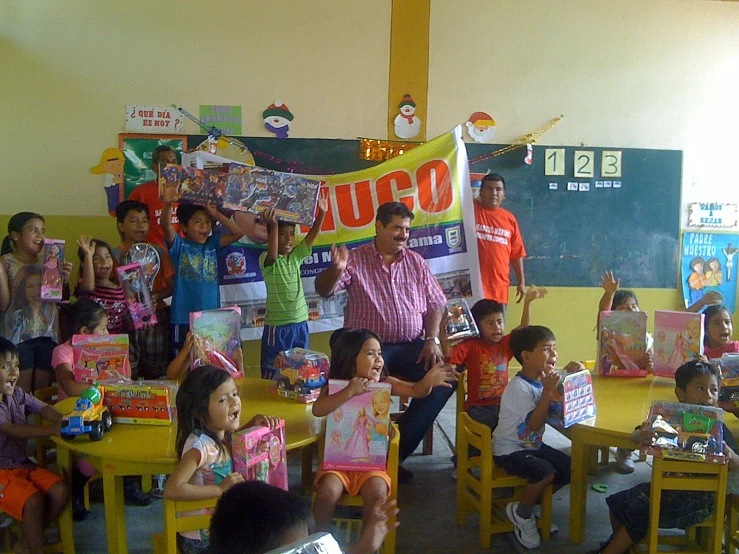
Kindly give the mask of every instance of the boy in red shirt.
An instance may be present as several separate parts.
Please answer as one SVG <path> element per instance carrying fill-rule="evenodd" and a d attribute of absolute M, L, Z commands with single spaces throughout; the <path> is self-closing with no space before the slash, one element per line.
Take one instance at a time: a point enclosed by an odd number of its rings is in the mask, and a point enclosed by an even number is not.
<path fill-rule="evenodd" d="M 515 215 L 500 206 L 505 198 L 505 181 L 503 177 L 495 173 L 486 175 L 482 178 L 478 200 L 474 201 L 476 231 L 480 268 L 485 268 L 483 274 L 483 289 L 484 297 L 504 305 L 508 304 L 508 289 L 510 285 L 509 265 L 512 265 L 518 281 L 517 288 L 517 303 L 524 298 L 526 291 L 523 263 L 526 253 L 519 227 Z"/>

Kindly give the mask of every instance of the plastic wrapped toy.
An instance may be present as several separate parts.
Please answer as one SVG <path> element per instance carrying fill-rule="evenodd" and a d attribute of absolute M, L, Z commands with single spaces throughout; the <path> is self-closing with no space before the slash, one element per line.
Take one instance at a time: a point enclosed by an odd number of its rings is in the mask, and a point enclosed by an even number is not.
<path fill-rule="evenodd" d="M 129 336 L 125 334 L 116 334 L 114 335 L 76 335 L 72 336 L 73 358 L 73 370 L 75 382 L 79 383 L 84 382 L 91 383 L 102 380 L 131 380 L 131 370 L 129 360 Z"/>
<path fill-rule="evenodd" d="M 599 375 L 627 377 L 645 377 L 647 373 L 646 338 L 647 316 L 646 312 L 616 311 L 605 311 L 600 313 L 599 332 Z"/>
<path fill-rule="evenodd" d="M 190 323 L 194 338 L 193 347 L 191 353 L 191 368 L 195 368 L 205 365 L 212 365 L 226 371 L 234 378 L 243 378 L 243 360 L 240 331 L 241 323 L 241 309 L 237 306 L 231 306 L 223 308 L 190 313 Z"/>
<path fill-rule="evenodd" d="M 241 474 L 245 480 L 258 480 L 288 491 L 288 484 L 284 430 L 285 423 L 282 419 L 279 425 L 275 430 L 268 427 L 255 426 L 235 432 L 232 437 L 232 457 L 235 471 Z"/>
<path fill-rule="evenodd" d="M 121 285 L 125 292 L 127 304 L 135 329 L 141 329 L 147 324 L 155 324 L 158 322 L 147 282 L 140 263 L 134 263 L 127 265 L 118 267 L 117 271 Z"/>
<path fill-rule="evenodd" d="M 592 377 L 587 369 L 569 374 L 564 374 L 550 404 L 547 422 L 556 427 L 566 428 L 595 416 L 596 408 L 593 392 Z"/>
<path fill-rule="evenodd" d="M 334 537 L 329 533 L 316 533 L 308 537 L 270 551 L 265 554 L 343 554 L 342 550 Z"/>
<path fill-rule="evenodd" d="M 466 300 L 463 298 L 450 301 L 447 307 L 448 311 L 448 316 L 446 330 L 448 340 L 458 340 L 479 335 L 478 329 Z"/>
<path fill-rule="evenodd" d="M 61 265 L 64 260 L 65 248 L 65 240 L 44 239 L 43 272 L 40 296 L 42 301 L 58 303 L 62 301 L 63 281 L 61 270 Z"/>
<path fill-rule="evenodd" d="M 274 366 L 276 370 L 272 391 L 282 396 L 292 398 L 304 403 L 314 402 L 318 397 L 321 389 L 326 383 L 326 377 L 330 363 L 328 356 L 323 353 L 301 348 L 293 348 L 280 353 L 275 360 Z"/>

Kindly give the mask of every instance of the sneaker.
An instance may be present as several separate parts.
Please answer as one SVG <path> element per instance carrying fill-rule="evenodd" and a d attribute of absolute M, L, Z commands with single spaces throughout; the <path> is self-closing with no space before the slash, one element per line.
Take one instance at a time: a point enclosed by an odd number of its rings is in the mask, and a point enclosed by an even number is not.
<path fill-rule="evenodd" d="M 635 468 L 634 463 L 632 459 L 632 451 L 626 449 L 618 448 L 616 454 L 616 463 L 619 473 L 626 474 L 630 474 L 634 472 Z"/>
<path fill-rule="evenodd" d="M 451 478 L 456 481 L 457 479 L 457 468 L 454 468 L 451 473 Z"/>
<path fill-rule="evenodd" d="M 124 478 L 124 494 L 125 504 L 132 506 L 149 506 L 152 502 L 152 498 L 143 492 L 136 478 Z"/>
<path fill-rule="evenodd" d="M 527 519 L 521 518 L 516 512 L 519 501 L 509 503 L 506 507 L 506 515 L 513 525 L 516 538 L 524 547 L 530 549 L 539 547 L 541 542 L 540 538 L 533 515 Z"/>
<path fill-rule="evenodd" d="M 533 508 L 532 512 L 537 521 L 541 519 L 541 505 L 537 504 Z M 550 534 L 554 535 L 559 532 L 559 527 L 553 522 L 551 522 L 550 527 Z"/>
<path fill-rule="evenodd" d="M 72 509 L 73 521 L 78 522 L 85 521 L 89 517 L 92 512 L 85 508 L 83 499 L 78 496 L 72 496 Z"/>

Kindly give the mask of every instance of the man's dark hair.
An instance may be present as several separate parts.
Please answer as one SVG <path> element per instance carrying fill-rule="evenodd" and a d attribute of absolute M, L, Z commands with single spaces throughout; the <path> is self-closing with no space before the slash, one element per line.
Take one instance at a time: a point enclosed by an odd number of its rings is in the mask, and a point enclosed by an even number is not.
<path fill-rule="evenodd" d="M 155 148 L 152 153 L 152 166 L 159 163 L 161 155 L 164 152 L 175 151 L 173 148 L 167 145 L 160 145 Z"/>
<path fill-rule="evenodd" d="M 285 545 L 287 534 L 300 525 L 305 525 L 309 534 L 314 524 L 310 503 L 306 498 L 259 481 L 245 481 L 229 488 L 222 496 L 218 502 L 210 524 L 210 543 L 209 552 L 221 554 L 261 554 Z"/>
<path fill-rule="evenodd" d="M 412 222 L 415 216 L 410 209 L 402 202 L 389 202 L 383 204 L 378 207 L 376 218 L 384 227 L 390 224 L 394 216 L 399 216 L 402 218 L 409 218 Z"/>
<path fill-rule="evenodd" d="M 511 351 L 518 362 L 523 364 L 523 360 L 521 355 L 523 351 L 533 352 L 542 341 L 551 341 L 556 340 L 554 334 L 549 328 L 542 326 L 528 326 L 512 331 L 509 346 Z"/>
<path fill-rule="evenodd" d="M 487 174 L 481 179 L 480 184 L 481 188 L 485 183 L 490 182 L 498 181 L 502 183 L 505 191 L 505 180 L 500 174 L 494 173 Z"/>

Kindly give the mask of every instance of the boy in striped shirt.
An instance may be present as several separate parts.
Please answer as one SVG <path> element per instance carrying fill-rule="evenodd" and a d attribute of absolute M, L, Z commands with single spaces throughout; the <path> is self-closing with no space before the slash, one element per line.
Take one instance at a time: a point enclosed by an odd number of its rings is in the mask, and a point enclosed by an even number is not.
<path fill-rule="evenodd" d="M 303 241 L 295 245 L 295 224 L 276 220 L 274 207 L 265 210 L 263 217 L 269 228 L 268 250 L 260 255 L 259 264 L 267 290 L 266 319 L 262 337 L 261 356 L 261 371 L 263 379 L 272 379 L 275 373 L 274 360 L 281 351 L 296 347 L 308 348 L 309 339 L 308 324 L 308 312 L 303 290 L 300 271 L 303 260 L 312 253 L 312 245 L 320 230 L 328 208 L 328 197 L 321 194 L 318 201 L 318 212 L 311 228 Z"/>

